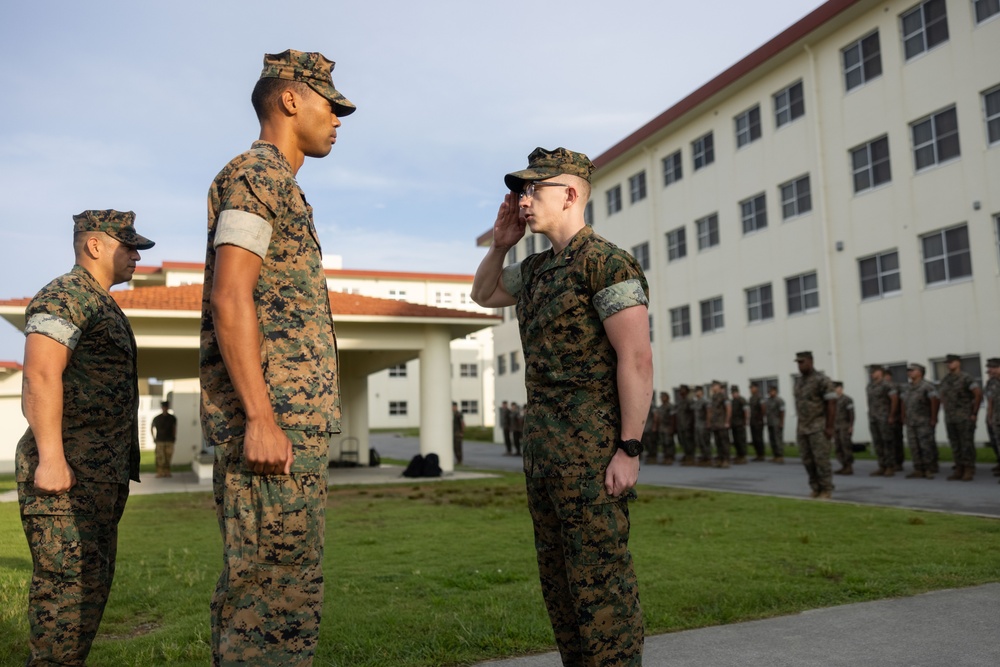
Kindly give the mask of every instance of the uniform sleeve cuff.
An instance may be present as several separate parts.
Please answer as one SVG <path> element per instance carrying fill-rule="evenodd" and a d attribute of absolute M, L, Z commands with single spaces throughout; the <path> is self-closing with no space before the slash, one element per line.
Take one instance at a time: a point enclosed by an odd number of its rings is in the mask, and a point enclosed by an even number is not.
<path fill-rule="evenodd" d="M 254 214 L 234 209 L 227 209 L 220 214 L 217 223 L 213 247 L 217 248 L 221 245 L 234 245 L 254 253 L 264 259 L 266 255 L 272 232 L 272 227 L 266 220 Z"/>
<path fill-rule="evenodd" d="M 25 327 L 25 334 L 38 333 L 50 338 L 74 351 L 80 339 L 82 332 L 80 328 L 68 321 L 55 315 L 47 313 L 36 313 L 29 318 Z"/>

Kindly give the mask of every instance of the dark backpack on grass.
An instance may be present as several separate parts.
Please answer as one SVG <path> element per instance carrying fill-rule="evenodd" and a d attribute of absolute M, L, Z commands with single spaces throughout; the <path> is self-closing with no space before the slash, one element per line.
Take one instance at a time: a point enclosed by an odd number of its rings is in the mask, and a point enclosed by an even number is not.
<path fill-rule="evenodd" d="M 421 477 L 440 477 L 442 474 L 442 470 L 439 464 L 439 458 L 437 454 L 431 453 L 424 458 Z"/>
<path fill-rule="evenodd" d="M 418 453 L 411 460 L 402 474 L 405 477 L 421 477 L 424 465 L 424 457 Z"/>

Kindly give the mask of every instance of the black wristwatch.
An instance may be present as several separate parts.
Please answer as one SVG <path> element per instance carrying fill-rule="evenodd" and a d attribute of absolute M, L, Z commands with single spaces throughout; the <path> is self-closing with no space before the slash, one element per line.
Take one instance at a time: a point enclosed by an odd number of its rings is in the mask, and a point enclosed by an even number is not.
<path fill-rule="evenodd" d="M 620 438 L 617 444 L 617 449 L 622 450 L 630 457 L 638 457 L 643 451 L 643 446 L 640 440 L 632 439 L 623 441 Z"/>

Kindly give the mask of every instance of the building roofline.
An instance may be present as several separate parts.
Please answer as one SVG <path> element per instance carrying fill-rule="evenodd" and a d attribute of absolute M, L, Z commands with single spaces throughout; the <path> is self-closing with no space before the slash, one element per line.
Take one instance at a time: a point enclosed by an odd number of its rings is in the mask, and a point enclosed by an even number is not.
<path fill-rule="evenodd" d="M 474 276 L 470 274 L 460 274 L 425 272 L 391 271 L 387 270 L 341 269 L 324 269 L 324 274 L 328 277 L 361 278 L 376 278 L 418 281 L 427 280 L 445 282 L 472 282 Z M 161 265 L 140 265 L 136 267 L 136 273 L 148 275 L 162 273 L 169 270 L 192 271 L 204 271 L 204 262 L 163 261 Z"/>

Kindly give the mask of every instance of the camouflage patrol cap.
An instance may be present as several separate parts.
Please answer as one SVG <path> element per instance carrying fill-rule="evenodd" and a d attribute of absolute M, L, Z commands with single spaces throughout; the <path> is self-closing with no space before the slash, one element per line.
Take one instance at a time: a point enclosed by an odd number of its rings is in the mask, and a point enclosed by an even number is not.
<path fill-rule="evenodd" d="M 116 239 L 123 244 L 140 250 L 144 250 L 154 247 L 154 242 L 147 238 L 137 234 L 133 224 L 136 215 L 132 211 L 122 212 L 111 209 L 105 210 L 87 210 L 73 216 L 74 224 L 74 233 L 85 232 L 103 232 Z"/>
<path fill-rule="evenodd" d="M 834 383 L 833 383 L 835 388 L 842 388 L 843 386 L 843 382 L 841 381 L 834 381 Z"/>
<path fill-rule="evenodd" d="M 953 354 L 947 354 L 945 359 L 946 363 L 949 363 L 955 361 L 961 361 L 961 357 L 959 355 Z"/>
<path fill-rule="evenodd" d="M 797 352 L 794 361 L 798 361 L 806 359 L 813 360 L 813 353 L 810 351 Z"/>
<path fill-rule="evenodd" d="M 509 190 L 520 193 L 527 182 L 542 180 L 563 174 L 568 174 L 580 177 L 589 183 L 591 174 L 596 168 L 585 154 L 574 152 L 561 147 L 551 150 L 538 147 L 528 155 L 529 164 L 527 169 L 509 173 L 504 177 L 504 181 Z"/>
<path fill-rule="evenodd" d="M 924 366 L 918 363 L 910 363 L 907 368 L 907 370 L 919 370 L 923 374 L 927 372 Z"/>
<path fill-rule="evenodd" d="M 987 368 L 996 368 L 1000 367 L 1000 358 L 995 357 L 987 360 L 986 365 Z"/>
<path fill-rule="evenodd" d="M 356 109 L 355 105 L 348 100 L 335 88 L 332 78 L 332 73 L 335 63 L 318 52 L 302 52 L 289 49 L 279 54 L 264 54 L 264 65 L 260 78 L 276 78 L 305 83 L 331 103 L 337 116 L 343 117 L 352 114 Z"/>

